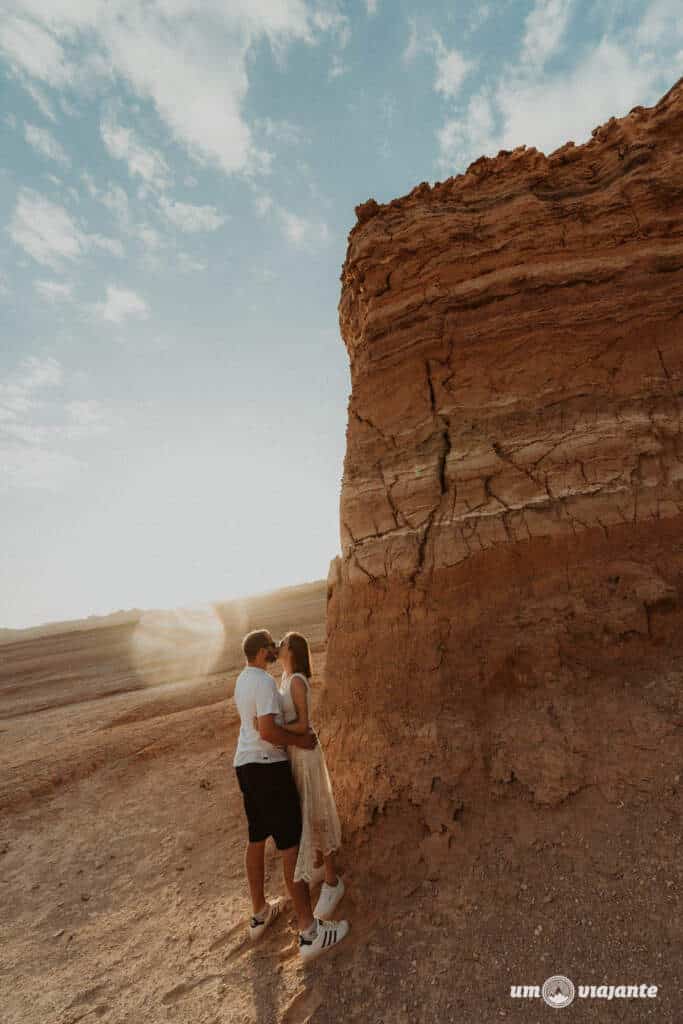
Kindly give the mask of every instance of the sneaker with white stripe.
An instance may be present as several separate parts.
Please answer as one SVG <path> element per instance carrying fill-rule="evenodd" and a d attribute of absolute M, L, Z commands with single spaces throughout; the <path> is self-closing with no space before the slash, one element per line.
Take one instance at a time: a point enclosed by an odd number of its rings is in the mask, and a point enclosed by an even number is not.
<path fill-rule="evenodd" d="M 256 941 L 261 938 L 266 929 L 277 919 L 283 906 L 283 901 L 279 898 L 273 902 L 266 904 L 266 909 L 262 920 L 252 915 L 249 926 L 249 937 L 252 942 Z"/>
<path fill-rule="evenodd" d="M 299 951 L 303 961 L 309 961 L 330 950 L 344 939 L 350 929 L 347 920 L 337 921 L 324 921 L 317 919 L 318 928 L 315 938 L 308 940 L 300 932 L 299 939 Z"/>

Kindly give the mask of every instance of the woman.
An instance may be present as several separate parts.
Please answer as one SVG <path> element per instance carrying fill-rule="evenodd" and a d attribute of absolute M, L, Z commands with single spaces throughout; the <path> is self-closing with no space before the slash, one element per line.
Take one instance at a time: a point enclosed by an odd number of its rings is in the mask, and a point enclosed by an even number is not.
<path fill-rule="evenodd" d="M 310 885 L 324 879 L 314 915 L 323 920 L 329 917 L 343 896 L 345 889 L 343 881 L 337 874 L 333 855 L 341 843 L 341 827 L 323 752 L 319 744 L 311 751 L 296 747 L 288 747 L 292 771 L 299 793 L 303 825 L 294 877 L 294 881 L 306 880 Z M 310 727 L 310 687 L 311 667 L 309 647 L 305 637 L 295 632 L 288 632 L 279 644 L 279 657 L 284 669 L 279 688 L 283 706 L 284 729 L 296 733 L 306 733 Z"/>

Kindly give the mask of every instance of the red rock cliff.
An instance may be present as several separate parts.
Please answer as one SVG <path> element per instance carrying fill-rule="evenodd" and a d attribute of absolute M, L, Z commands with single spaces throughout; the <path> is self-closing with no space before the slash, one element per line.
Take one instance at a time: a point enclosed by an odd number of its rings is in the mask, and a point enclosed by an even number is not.
<path fill-rule="evenodd" d="M 456 838 L 458 809 L 467 800 L 515 781 L 538 803 L 555 804 L 587 785 L 599 785 L 608 798 L 618 799 L 623 783 L 643 768 L 642 737 L 669 759 L 679 705 L 683 578 L 683 79 L 655 106 L 606 123 L 580 148 L 570 142 L 549 156 L 524 147 L 473 163 L 466 174 L 379 206 L 373 199 L 359 207 L 342 274 L 340 324 L 350 358 L 352 382 L 340 513 L 343 556 L 330 567 L 327 682 L 323 710 L 335 786 L 347 823 L 361 827 L 393 806 L 415 811 L 417 848 L 444 853 Z"/>

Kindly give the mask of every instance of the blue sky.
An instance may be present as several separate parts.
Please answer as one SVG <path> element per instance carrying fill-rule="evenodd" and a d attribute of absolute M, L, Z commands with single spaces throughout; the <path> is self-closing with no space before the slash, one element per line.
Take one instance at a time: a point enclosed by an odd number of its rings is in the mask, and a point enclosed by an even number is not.
<path fill-rule="evenodd" d="M 434 182 L 463 171 L 476 157 L 527 143 L 549 152 L 571 139 L 585 142 L 594 126 L 639 104 L 652 105 L 683 71 L 683 8 L 679 0 L 503 0 L 495 3 L 410 3 L 399 0 L 0 0 L 0 625 L 19 626 L 131 607 L 168 607 L 255 592 L 323 576 L 339 547 L 338 510 L 349 385 L 347 357 L 338 332 L 339 275 L 356 205 L 371 196 L 385 202 L 425 180 Z"/>

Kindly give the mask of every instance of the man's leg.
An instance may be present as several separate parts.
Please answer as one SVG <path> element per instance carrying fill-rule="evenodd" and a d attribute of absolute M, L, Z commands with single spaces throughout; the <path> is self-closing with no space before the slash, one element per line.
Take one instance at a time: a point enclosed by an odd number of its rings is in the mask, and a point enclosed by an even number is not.
<path fill-rule="evenodd" d="M 266 840 L 258 842 L 248 842 L 245 857 L 246 870 L 254 914 L 258 914 L 265 906 L 266 902 L 264 890 L 265 867 L 264 865 Z"/>
<path fill-rule="evenodd" d="M 297 845 L 281 851 L 282 856 L 284 880 L 293 902 L 294 907 L 297 918 L 299 931 L 303 932 L 311 926 L 313 922 L 309 887 L 305 881 L 294 882 L 294 873 L 299 850 Z"/>

